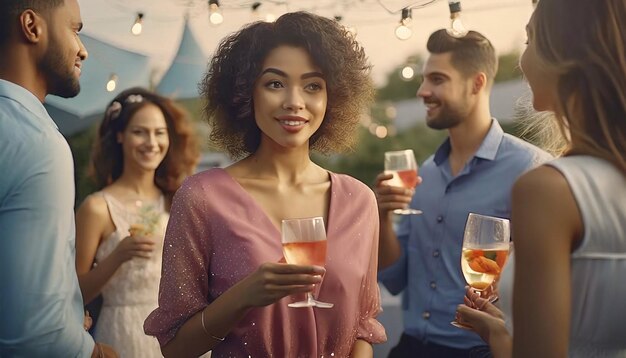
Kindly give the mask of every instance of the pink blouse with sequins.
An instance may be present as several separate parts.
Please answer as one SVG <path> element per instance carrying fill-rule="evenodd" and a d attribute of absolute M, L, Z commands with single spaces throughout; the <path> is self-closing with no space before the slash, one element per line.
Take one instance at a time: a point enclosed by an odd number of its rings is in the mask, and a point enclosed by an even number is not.
<path fill-rule="evenodd" d="M 326 274 L 318 294 L 319 300 L 335 303 L 332 309 L 302 308 L 289 308 L 286 304 L 302 297 L 287 297 L 269 306 L 252 309 L 213 351 L 213 357 L 347 357 L 355 341 L 359 338 L 374 344 L 386 341 L 385 330 L 376 318 L 380 310 L 380 294 L 376 279 L 379 224 L 377 206 L 372 191 L 362 183 L 348 176 L 330 173 L 331 191 L 327 229 L 328 248 L 327 253 Z M 187 320 L 235 284 L 256 270 L 261 263 L 278 261 L 283 257 L 280 232 L 253 199 L 224 169 L 211 169 L 188 178 L 174 197 L 164 244 L 162 273 L 159 296 L 159 307 L 146 318 L 144 328 L 146 333 L 157 337 L 161 345 L 165 345 Z"/>

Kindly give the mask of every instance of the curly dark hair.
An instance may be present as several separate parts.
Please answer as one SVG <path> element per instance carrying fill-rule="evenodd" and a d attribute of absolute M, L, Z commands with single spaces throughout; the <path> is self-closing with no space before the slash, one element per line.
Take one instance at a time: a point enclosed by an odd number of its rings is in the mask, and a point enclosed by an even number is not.
<path fill-rule="evenodd" d="M 170 145 L 165 157 L 156 170 L 155 177 L 155 183 L 165 196 L 169 204 L 173 195 L 180 186 L 184 178 L 192 173 L 199 159 L 199 150 L 196 137 L 193 135 L 191 125 L 186 111 L 174 103 L 171 99 L 164 97 L 140 87 L 134 87 L 126 90 L 117 95 L 109 104 L 103 120 L 100 125 L 93 147 L 89 171 L 89 175 L 94 179 L 99 190 L 117 180 L 122 174 L 124 161 L 122 145 L 117 140 L 117 135 L 124 131 L 134 114 L 141 108 L 151 103 L 160 108 L 166 120 Z M 137 95 L 141 96 L 138 101 Z M 118 111 L 114 110 L 117 105 Z"/>
<path fill-rule="evenodd" d="M 255 152 L 260 144 L 261 132 L 254 120 L 253 89 L 262 69 L 263 62 L 271 50 L 283 45 L 302 48 L 308 52 L 316 66 L 322 70 L 327 86 L 327 109 L 321 126 L 309 140 L 310 148 L 324 154 L 350 149 L 354 141 L 355 129 L 363 112 L 367 111 L 373 99 L 373 85 L 369 75 L 371 67 L 362 47 L 348 31 L 336 21 L 305 12 L 294 12 L 282 15 L 274 23 L 255 22 L 222 40 L 199 87 L 206 102 L 204 109 L 206 117 L 211 128 L 210 139 L 214 144 L 234 158 L 240 158 Z"/>

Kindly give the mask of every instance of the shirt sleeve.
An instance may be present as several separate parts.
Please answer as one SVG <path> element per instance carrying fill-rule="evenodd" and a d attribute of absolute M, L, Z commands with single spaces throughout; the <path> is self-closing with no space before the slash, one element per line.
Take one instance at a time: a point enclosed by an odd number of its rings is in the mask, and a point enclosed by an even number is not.
<path fill-rule="evenodd" d="M 411 229 L 410 224 L 410 216 L 403 216 L 395 231 L 401 247 L 401 256 L 394 264 L 378 272 L 378 278 L 382 284 L 386 287 L 391 294 L 396 295 L 402 291 L 407 285 L 408 280 L 407 276 L 408 268 L 407 269 L 408 261 L 407 250 L 409 234 Z"/>
<path fill-rule="evenodd" d="M 200 182 L 195 177 L 189 177 L 174 196 L 164 242 L 162 270 L 159 291 L 158 307 L 149 315 L 144 324 L 145 334 L 156 336 L 161 346 L 165 345 L 175 336 L 179 329 L 189 318 L 209 304 L 208 300 L 209 284 L 208 280 L 210 227 L 206 224 L 207 216 L 203 200 L 205 196 Z"/>
<path fill-rule="evenodd" d="M 387 338 L 385 330 L 381 323 L 375 318 L 382 312 L 381 305 L 381 299 L 380 292 L 376 276 L 378 264 L 379 219 L 377 206 L 373 194 L 370 206 L 370 218 L 368 221 L 373 223 L 372 247 L 369 261 L 369 265 L 364 284 L 362 285 L 360 310 L 360 318 L 357 335 L 357 339 L 361 339 L 373 344 L 386 342 Z"/>
<path fill-rule="evenodd" d="M 33 162 L 32 158 L 45 158 L 56 153 L 46 155 L 37 145 L 32 145 L 28 151 L 12 142 L 7 148 L 0 145 L 0 168 L 3 178 L 0 182 L 0 281 L 2 288 L 0 292 L 0 357 L 90 357 L 94 347 L 94 341 L 83 327 L 84 316 L 82 299 L 75 270 L 73 218 L 73 195 L 54 186 L 56 179 L 72 181 L 70 169 L 68 178 L 55 177 L 56 170 L 50 169 L 56 162 L 48 163 L 40 161 Z"/>

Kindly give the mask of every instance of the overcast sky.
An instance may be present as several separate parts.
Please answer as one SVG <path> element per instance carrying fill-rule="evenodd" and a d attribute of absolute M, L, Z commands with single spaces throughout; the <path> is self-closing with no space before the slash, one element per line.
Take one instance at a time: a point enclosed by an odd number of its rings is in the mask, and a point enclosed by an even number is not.
<path fill-rule="evenodd" d="M 224 22 L 218 26 L 211 25 L 208 20 L 207 0 L 80 0 L 85 33 L 123 48 L 151 56 L 154 65 L 160 71 L 166 70 L 177 49 L 182 33 L 184 14 L 189 12 L 192 30 L 208 58 L 220 40 L 229 33 L 237 30 L 245 23 L 258 19 L 258 15 L 252 13 L 250 6 L 254 1 L 240 0 L 221 0 Z M 306 10 L 330 17 L 341 15 L 343 24 L 357 28 L 357 39 L 363 44 L 372 64 L 374 80 L 379 85 L 383 84 L 388 72 L 404 62 L 409 55 L 425 51 L 425 42 L 430 33 L 449 24 L 449 12 L 446 0 L 436 0 L 431 4 L 422 8 L 413 10 L 412 36 L 403 42 L 395 37 L 394 30 L 400 19 L 400 10 L 405 6 L 426 1 L 371 0 L 260 0 L 259 14 L 264 15 L 268 13 L 279 15 L 287 11 Z M 524 29 L 532 11 L 531 0 L 462 0 L 463 11 L 462 16 L 466 27 L 483 33 L 492 41 L 498 52 L 506 52 L 523 49 L 525 38 Z M 144 31 L 139 37 L 129 33 L 136 12 L 144 12 Z"/>

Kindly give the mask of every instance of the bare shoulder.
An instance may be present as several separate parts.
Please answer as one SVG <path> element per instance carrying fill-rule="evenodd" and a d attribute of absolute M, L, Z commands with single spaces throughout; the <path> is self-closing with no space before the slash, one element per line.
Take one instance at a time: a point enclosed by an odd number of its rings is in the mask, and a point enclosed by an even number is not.
<path fill-rule="evenodd" d="M 514 185 L 512 193 L 513 219 L 517 218 L 527 222 L 532 222 L 537 229 L 548 231 L 550 226 L 559 231 L 574 241 L 580 238 L 582 231 L 582 217 L 576 200 L 569 184 L 564 175 L 554 167 L 547 165 L 542 165 L 521 176 Z"/>
<path fill-rule="evenodd" d="M 85 199 L 78 209 L 77 215 L 84 215 L 93 216 L 99 218 L 108 218 L 108 207 L 106 202 L 103 196 L 99 193 L 95 193 L 86 197 Z"/>
<path fill-rule="evenodd" d="M 558 195 L 566 193 L 571 195 L 571 191 L 567 181 L 563 174 L 553 167 L 546 165 L 543 165 L 531 170 L 521 176 L 514 185 L 513 190 L 513 195 L 533 195 L 537 194 L 546 195 Z"/>

